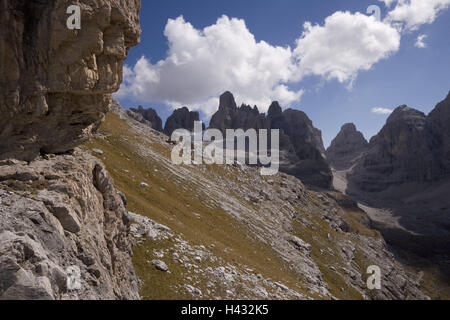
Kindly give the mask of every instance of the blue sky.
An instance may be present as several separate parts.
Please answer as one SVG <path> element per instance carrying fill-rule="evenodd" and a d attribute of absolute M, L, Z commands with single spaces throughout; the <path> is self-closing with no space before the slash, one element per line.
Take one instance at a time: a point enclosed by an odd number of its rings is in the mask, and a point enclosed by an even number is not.
<path fill-rule="evenodd" d="M 383 34 L 394 42 L 385 45 L 386 54 L 378 51 L 370 62 L 370 69 L 360 68 L 350 80 L 347 73 L 343 80 L 334 75 L 343 67 L 331 65 L 326 72 L 322 72 L 321 64 L 343 63 L 336 51 L 330 59 L 325 57 L 317 61 L 320 51 L 311 51 L 312 59 L 301 68 L 302 77 L 297 77 L 295 70 L 286 77 L 286 72 L 280 72 L 279 79 L 261 86 L 261 102 L 277 96 L 275 88 L 279 82 L 287 87 L 291 93 L 282 95 L 289 106 L 306 112 L 316 127 L 322 130 L 325 146 L 329 144 L 344 123 L 353 121 L 368 139 L 379 131 L 385 122 L 388 115 L 371 112 L 374 107 L 392 109 L 404 103 L 427 113 L 450 91 L 450 10 L 444 10 L 448 0 L 425 0 L 445 3 L 443 7 L 436 7 L 437 16 L 420 23 L 421 19 L 429 19 L 412 11 L 395 10 L 396 18 L 405 25 L 399 33 L 401 37 L 399 48 L 395 48 L 395 38 L 390 29 Z M 195 102 L 195 92 L 202 84 L 198 77 L 204 76 L 200 60 L 199 65 L 198 75 L 191 67 L 186 75 L 176 70 L 177 64 L 167 67 L 156 67 L 157 61 L 168 59 L 170 47 L 182 46 L 187 42 L 183 39 L 187 24 L 200 31 L 209 26 L 215 25 L 222 15 L 244 21 L 249 33 L 253 35 L 257 43 L 263 41 L 271 47 L 265 51 L 284 62 L 286 52 L 276 53 L 272 47 L 290 48 L 295 52 L 296 42 L 305 30 L 303 24 L 308 21 L 313 25 L 324 26 L 325 20 L 339 11 L 360 12 L 365 14 L 368 6 L 373 4 L 380 5 L 383 20 L 395 9 L 396 3 L 387 8 L 382 2 L 375 0 L 329 0 L 309 1 L 289 0 L 273 1 L 257 0 L 235 1 L 194 0 L 186 1 L 176 0 L 156 1 L 143 0 L 142 4 L 141 17 L 142 37 L 140 45 L 132 49 L 125 63 L 136 75 L 142 66 L 134 66 L 144 56 L 147 60 L 148 74 L 156 70 L 172 75 L 177 86 L 172 90 L 186 93 L 172 95 L 170 85 L 158 84 L 156 92 L 151 90 L 154 82 L 150 82 L 140 91 L 123 91 L 117 96 L 124 107 L 134 107 L 138 105 L 155 108 L 164 120 L 172 111 L 173 106 L 184 105 L 200 111 L 206 123 L 215 104 L 214 100 L 206 100 L 222 90 L 221 78 L 216 79 L 213 72 L 206 71 L 205 86 L 212 82 L 216 83 L 215 88 L 201 89 L 202 98 Z M 245 85 L 241 91 L 238 85 L 232 90 L 239 100 L 260 101 L 254 86 Z M 346 47 L 357 46 L 356 50 L 360 49 L 362 36 L 355 32 L 344 38 Z M 181 16 L 185 19 L 174 25 L 171 35 L 176 39 L 170 43 L 164 32 L 169 19 L 175 19 Z M 314 46 L 321 39 L 317 28 L 316 37 L 303 41 L 300 48 Z M 416 47 L 418 35 L 424 35 L 425 48 Z M 264 70 L 248 70 L 258 80 Z M 229 76 L 223 84 L 223 91 L 229 90 Z M 123 85 L 132 87 L 137 78 L 130 77 L 130 82 Z M 310 49 L 301 49 L 301 54 L 308 54 Z M 294 93 L 301 93 L 301 97 L 297 101 Z M 186 81 L 177 82 L 181 74 Z M 216 37 L 209 37 L 208 42 L 215 41 Z M 208 104 L 212 105 L 208 110 L 203 107 Z M 218 62 L 228 58 L 220 56 Z M 384 41 L 381 35 L 378 45 Z M 411 28 L 408 23 L 417 23 Z M 194 87 L 189 84 L 198 81 Z M 266 106 L 257 105 L 263 110 Z"/>

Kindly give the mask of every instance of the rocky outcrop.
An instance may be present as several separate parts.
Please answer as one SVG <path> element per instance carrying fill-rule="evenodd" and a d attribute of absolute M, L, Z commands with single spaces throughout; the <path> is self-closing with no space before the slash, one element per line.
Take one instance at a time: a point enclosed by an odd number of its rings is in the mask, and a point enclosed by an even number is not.
<path fill-rule="evenodd" d="M 268 127 L 268 124 L 265 115 L 260 113 L 256 106 L 252 107 L 244 104 L 238 108 L 233 95 L 229 92 L 226 92 L 220 96 L 219 109 L 212 117 L 210 123 L 210 128 L 218 129 L 225 134 L 226 129 L 238 129 L 238 128 L 246 130 L 251 129 L 263 129 Z"/>
<path fill-rule="evenodd" d="M 251 129 L 280 129 L 280 171 L 296 176 L 303 181 L 306 185 L 323 188 L 329 188 L 331 183 L 331 170 L 324 157 L 324 150 L 321 132 L 313 126 L 312 122 L 305 113 L 298 110 L 288 109 L 283 112 L 278 102 L 273 102 L 270 107 L 267 115 L 259 113 L 258 108 L 245 105 L 238 108 L 236 104 L 233 96 L 230 92 L 226 92 L 220 98 L 219 110 L 213 116 L 210 123 L 210 127 L 218 129 L 225 133 L 225 129 L 242 129 L 246 130 Z"/>
<path fill-rule="evenodd" d="M 391 186 L 397 186 L 405 183 L 416 182 L 431 182 L 444 179 L 450 175 L 450 162 L 448 157 L 450 150 L 450 143 L 448 125 L 450 117 L 450 95 L 442 102 L 427 116 L 421 112 L 403 105 L 397 108 L 388 119 L 386 124 L 378 134 L 371 139 L 368 150 L 359 161 L 349 176 L 350 181 L 354 183 L 364 191 L 381 191 Z"/>
<path fill-rule="evenodd" d="M 141 115 L 144 121 L 145 119 L 149 125 L 155 130 L 161 132 L 163 132 L 162 121 L 155 110 L 153 108 L 145 109 L 141 106 L 139 106 L 138 109 L 133 108 L 129 109 L 135 114 Z M 135 118 L 132 112 L 128 114 L 133 117 L 137 120 L 139 121 L 139 119 Z"/>
<path fill-rule="evenodd" d="M 352 122 L 347 124 L 343 125 L 340 131 L 336 137 L 331 143 L 330 147 L 326 151 L 326 157 L 329 164 L 333 167 L 339 170 L 349 169 L 362 154 L 367 149 L 368 143 L 361 132 L 357 131 L 356 127 Z"/>
<path fill-rule="evenodd" d="M 113 182 L 100 161 L 93 157 L 77 150 L 72 155 L 56 156 L 47 156 L 28 163 L 15 160 L 0 161 L 0 299 L 139 299 L 138 284 L 131 261 L 130 225 L 121 195 L 115 188 Z M 81 272 L 81 288 L 77 291 L 67 287 L 68 267 L 79 267 Z"/>
<path fill-rule="evenodd" d="M 81 8 L 81 30 L 69 30 L 66 25 L 68 7 L 74 3 L 64 0 L 27 1 L 23 0 L 0 0 L 0 102 L 0 249 L 0 299 L 139 299 L 137 279 L 131 262 L 131 246 L 127 213 L 122 198 L 100 161 L 76 149 L 79 144 L 87 140 L 102 122 L 111 104 L 111 93 L 117 91 L 122 81 L 122 63 L 131 47 L 137 44 L 140 36 L 139 18 L 140 0 L 80 0 L 75 3 Z M 68 278 L 72 271 L 79 268 L 81 288 L 70 287 Z"/>
<path fill-rule="evenodd" d="M 172 115 L 168 118 L 165 124 L 164 131 L 165 134 L 170 137 L 175 130 L 180 129 L 185 129 L 189 131 L 194 131 L 194 122 L 201 120 L 198 112 L 189 111 L 188 107 L 184 107 L 174 111 Z M 203 127 L 204 130 L 204 124 Z"/>
<path fill-rule="evenodd" d="M 433 128 L 433 131 L 438 133 L 441 147 L 440 149 L 442 170 L 441 175 L 446 177 L 450 176 L 450 110 L 450 91 L 446 98 L 442 102 L 438 103 L 434 110 L 428 115 L 428 121 L 429 125 Z"/>
<path fill-rule="evenodd" d="M 2 116 L 0 120 L 0 159 L 15 158 L 30 161 L 40 154 L 65 152 L 86 141 L 103 120 L 111 101 L 111 93 L 117 91 L 122 81 L 122 63 L 131 47 L 137 44 L 140 36 L 139 18 L 140 0 L 80 0 L 81 14 L 81 30 L 70 30 L 66 27 L 67 9 L 72 3 L 65 0 L 43 0 L 39 1 L 17 0 L 0 0 L 0 65 L 5 66 L 0 69 L 0 112 Z"/>
<path fill-rule="evenodd" d="M 313 126 L 312 122 L 305 113 L 298 110 L 288 109 L 281 113 L 269 113 L 268 117 L 271 129 L 280 129 L 280 170 L 288 174 L 294 175 L 307 185 L 326 189 L 330 188 L 332 177 L 331 170 L 324 156 L 324 149 L 321 132 Z"/>

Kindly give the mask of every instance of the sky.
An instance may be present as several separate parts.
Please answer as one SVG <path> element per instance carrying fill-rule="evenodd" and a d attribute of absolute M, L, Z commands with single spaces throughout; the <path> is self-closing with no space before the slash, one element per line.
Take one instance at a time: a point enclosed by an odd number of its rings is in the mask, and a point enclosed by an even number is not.
<path fill-rule="evenodd" d="M 323 0 L 311 1 L 289 0 L 270 1 L 262 0 L 188 0 L 143 0 L 141 12 L 142 37 L 140 45 L 131 49 L 124 66 L 124 82 L 115 96 L 125 108 L 141 106 L 154 108 L 164 121 L 176 108 L 184 106 L 200 112 L 202 120 L 207 123 L 218 107 L 218 98 L 222 92 L 231 91 L 235 96 L 238 104 L 244 103 L 258 106 L 261 112 L 267 111 L 271 101 L 276 100 L 285 108 L 292 108 L 304 111 L 322 133 L 325 146 L 329 145 L 344 123 L 353 122 L 368 140 L 381 129 L 392 110 L 404 104 L 427 113 L 431 111 L 437 103 L 445 98 L 450 90 L 450 0 Z M 376 9 L 368 13 L 368 7 L 376 5 L 379 9 L 379 16 Z"/>

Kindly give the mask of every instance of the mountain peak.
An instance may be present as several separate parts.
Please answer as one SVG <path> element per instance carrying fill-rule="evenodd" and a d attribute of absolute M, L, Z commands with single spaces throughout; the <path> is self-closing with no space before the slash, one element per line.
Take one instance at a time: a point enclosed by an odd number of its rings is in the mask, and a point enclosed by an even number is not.
<path fill-rule="evenodd" d="M 326 151 L 326 157 L 330 164 L 335 168 L 340 170 L 347 169 L 352 166 L 356 159 L 366 150 L 368 143 L 361 132 L 357 131 L 355 124 L 351 123 L 347 123 L 342 126 L 340 131 L 333 141 L 332 140 L 330 147 Z"/>
<path fill-rule="evenodd" d="M 235 99 L 232 93 L 228 91 L 227 91 L 220 96 L 219 110 L 226 109 L 237 109 L 237 105 L 236 104 Z"/>
<path fill-rule="evenodd" d="M 341 131 L 351 133 L 351 132 L 355 132 L 357 131 L 356 127 L 354 123 L 348 123 L 344 124 L 341 128 Z"/>
<path fill-rule="evenodd" d="M 278 102 L 279 101 L 274 101 L 270 106 L 268 111 L 268 115 L 269 117 L 281 115 L 282 113 L 282 109 Z"/>
<path fill-rule="evenodd" d="M 389 123 L 400 120 L 404 120 L 423 119 L 425 118 L 425 114 L 422 112 L 413 108 L 411 108 L 406 105 L 402 105 L 398 107 L 397 107 L 389 117 L 386 122 Z"/>

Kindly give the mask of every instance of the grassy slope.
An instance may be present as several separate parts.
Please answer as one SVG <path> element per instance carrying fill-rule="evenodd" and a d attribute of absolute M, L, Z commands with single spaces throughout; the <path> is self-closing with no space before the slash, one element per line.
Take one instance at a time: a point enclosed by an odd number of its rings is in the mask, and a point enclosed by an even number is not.
<path fill-rule="evenodd" d="M 257 274 L 286 284 L 299 292 L 315 298 L 322 297 L 310 294 L 302 284 L 302 278 L 287 265 L 270 246 L 251 237 L 247 226 L 235 219 L 218 206 L 211 205 L 208 201 L 208 195 L 193 182 L 190 184 L 171 173 L 151 157 L 144 158 L 136 151 L 137 145 L 143 145 L 168 158 L 171 150 L 168 146 L 138 136 L 127 123 L 114 114 L 109 114 L 100 131 L 106 138 L 94 138 L 83 146 L 88 149 L 98 148 L 104 151 L 104 155 L 100 156 L 114 180 L 117 187 L 126 194 L 128 201 L 128 210 L 145 215 L 161 224 L 167 225 L 194 245 L 214 245 L 208 248 L 217 256 L 230 264 L 249 267 Z M 332 239 L 346 239 L 348 235 L 336 232 L 317 216 L 309 213 L 313 226 L 307 227 L 298 222 L 293 225 L 295 234 L 312 245 L 312 257 L 322 272 L 332 294 L 341 299 L 361 299 L 361 294 L 353 288 L 348 286 L 343 278 L 337 273 L 330 269 L 330 264 L 338 268 L 342 263 L 335 253 L 339 250 L 334 247 Z M 177 287 L 189 274 L 177 265 L 169 263 L 171 274 L 158 272 L 148 266 L 152 250 L 171 247 L 171 239 L 160 243 L 152 241 L 142 243 L 134 248 L 134 264 L 138 275 L 143 281 L 142 296 L 147 299 L 180 299 L 189 298 L 184 291 Z M 372 237 L 379 237 L 378 233 L 366 227 L 358 221 L 363 213 L 356 211 L 340 212 L 348 223 L 353 232 Z M 208 166 L 204 174 L 223 175 L 223 179 L 231 179 L 237 181 L 237 176 L 224 171 L 219 166 Z M 362 255 L 358 255 L 358 248 L 355 253 L 355 262 L 359 269 L 363 270 L 372 263 Z M 196 284 L 204 292 L 207 281 Z M 139 187 L 140 181 L 149 184 L 149 189 Z M 215 265 L 212 263 L 206 262 L 202 267 Z M 320 204 L 320 199 L 311 199 Z M 299 212 L 305 208 L 298 208 Z M 327 239 L 330 233 L 331 240 Z M 200 219 L 193 214 L 199 215 Z"/>

